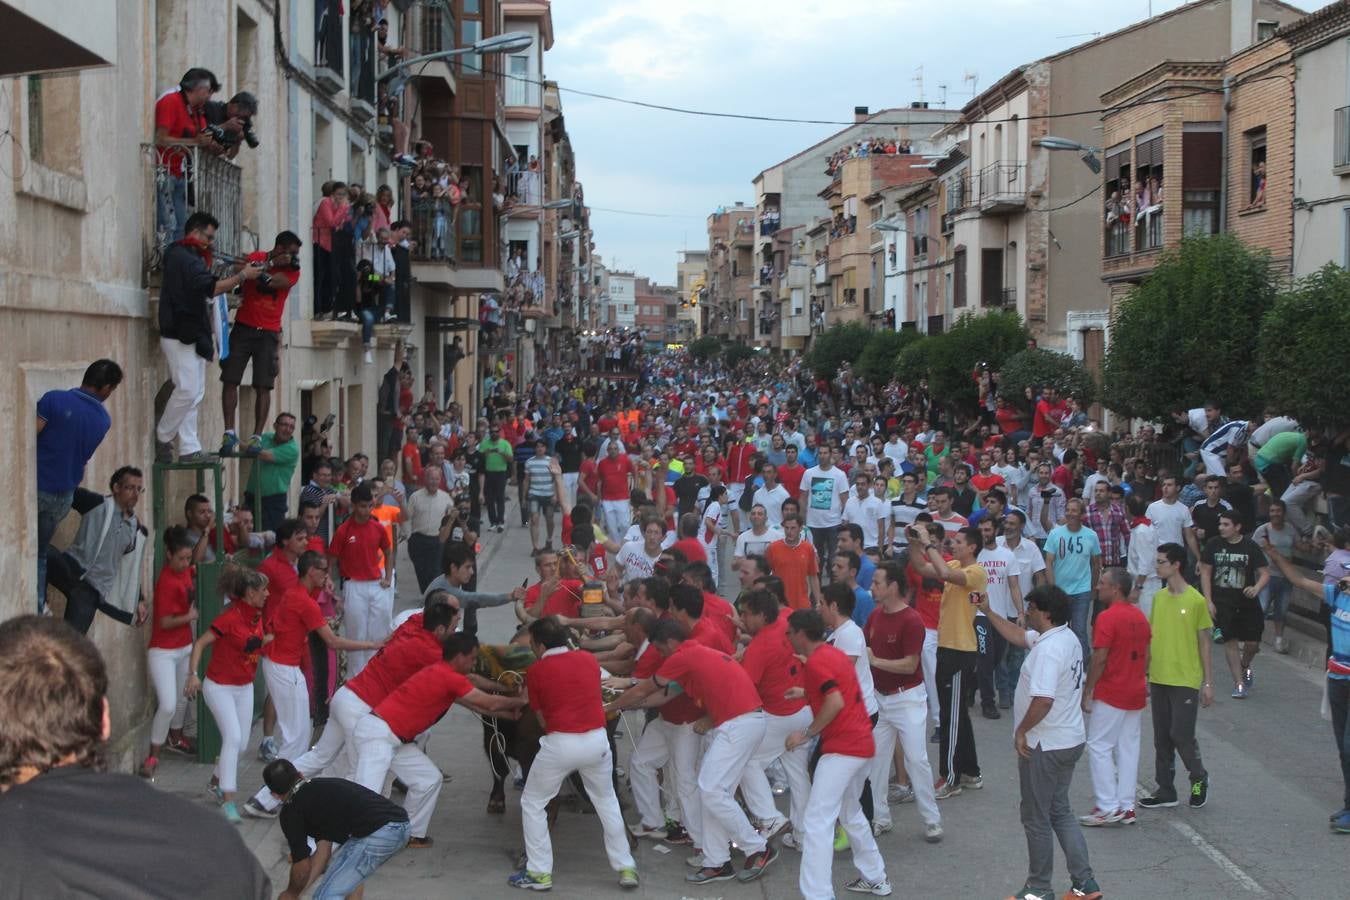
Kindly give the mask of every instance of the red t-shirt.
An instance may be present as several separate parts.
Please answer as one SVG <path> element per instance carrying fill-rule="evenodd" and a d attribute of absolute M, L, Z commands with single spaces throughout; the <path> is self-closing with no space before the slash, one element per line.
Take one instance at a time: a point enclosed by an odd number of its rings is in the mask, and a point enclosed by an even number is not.
<path fill-rule="evenodd" d="M 410 469 L 415 477 L 420 479 L 423 470 L 420 449 L 416 443 L 407 443 L 402 447 L 401 454 L 402 458 L 406 464 L 406 468 Z"/>
<path fill-rule="evenodd" d="M 360 524 L 353 518 L 349 518 L 338 527 L 329 546 L 329 555 L 337 559 L 343 577 L 349 580 L 364 581 L 379 581 L 382 577 L 383 552 L 390 547 L 388 535 L 383 525 L 373 517 Z"/>
<path fill-rule="evenodd" d="M 1142 710 L 1146 704 L 1146 665 L 1151 636 L 1151 629 L 1147 619 L 1138 607 L 1127 602 L 1115 602 L 1099 614 L 1094 626 L 1092 647 L 1109 649 L 1105 670 L 1094 688 L 1094 698 L 1122 710 Z"/>
<path fill-rule="evenodd" d="M 263 609 L 265 623 L 270 623 L 277 610 L 281 605 L 286 594 L 298 584 L 298 575 L 296 567 L 287 558 L 279 546 L 258 565 L 258 571 L 268 577 L 267 596 Z"/>
<path fill-rule="evenodd" d="M 180 141 L 196 137 L 207 124 L 202 110 L 190 111 L 184 93 L 180 90 L 165 95 L 157 100 L 155 106 L 155 128 L 165 128 L 169 140 Z M 175 178 L 184 176 L 185 160 L 189 151 L 184 148 L 159 148 L 157 152 L 161 162 L 167 162 L 170 174 Z"/>
<path fill-rule="evenodd" d="M 632 677 L 639 680 L 651 677 L 657 673 L 664 659 L 654 645 L 647 643 L 645 650 L 639 655 L 635 662 Z"/>
<path fill-rule="evenodd" d="M 578 469 L 579 479 L 584 486 L 593 494 L 599 495 L 599 482 L 598 469 L 596 461 L 590 458 L 586 458 L 581 461 Z"/>
<path fill-rule="evenodd" d="M 805 699 L 785 699 L 784 692 L 793 687 L 802 687 L 803 666 L 797 658 L 787 636 L 787 615 L 780 613 L 779 617 L 755 634 L 746 648 L 741 663 L 755 684 L 766 713 L 777 716 L 787 716 L 795 713 L 805 705 Z"/>
<path fill-rule="evenodd" d="M 1023 428 L 1022 421 L 1016 410 L 1011 407 L 1003 407 L 995 410 L 995 417 L 1000 429 L 1004 435 L 1010 435 L 1015 433 Z"/>
<path fill-rule="evenodd" d="M 206 677 L 217 684 L 233 686 L 251 684 L 255 677 L 263 635 L 262 612 L 242 601 L 231 603 L 210 625 L 217 638 L 212 645 L 211 657 L 206 670 Z M 258 643 L 254 649 L 247 649 L 250 640 L 256 638 Z"/>
<path fill-rule="evenodd" d="M 925 624 L 919 613 L 912 607 L 907 606 L 898 612 L 890 613 L 878 605 L 870 615 L 864 627 L 864 634 L 868 647 L 877 658 L 887 660 L 898 660 L 913 656 L 921 656 L 925 635 Z M 885 672 L 873 666 L 871 670 L 875 689 L 879 692 L 889 694 L 899 690 L 912 688 L 923 683 L 923 673 L 921 664 L 909 675 Z"/>
<path fill-rule="evenodd" d="M 584 585 L 582 581 L 574 579 L 564 579 L 559 582 L 559 587 L 546 599 L 543 609 L 538 617 L 558 615 L 573 618 L 579 617 L 582 591 Z M 542 588 L 542 583 L 537 583 L 526 590 L 525 605 L 527 609 L 532 610 L 537 602 Z"/>
<path fill-rule="evenodd" d="M 456 700 L 475 690 L 467 678 L 442 659 L 427 666 L 410 677 L 380 702 L 372 711 L 387 723 L 393 734 L 405 743 L 410 742 L 438 721 Z"/>
<path fill-rule="evenodd" d="M 790 466 L 785 464 L 777 469 L 778 482 L 786 488 L 790 498 L 797 499 L 800 492 L 800 485 L 806 469 L 800 465 Z"/>
<path fill-rule="evenodd" d="M 694 623 L 690 633 L 690 639 L 700 644 L 721 652 L 731 654 L 735 649 L 734 641 L 729 640 L 719 618 L 705 614 Z"/>
<path fill-rule="evenodd" d="M 299 272 L 293 269 L 268 267 L 267 271 L 274 293 L 268 293 L 261 290 L 256 280 L 245 281 L 242 288 L 242 303 L 236 315 L 236 323 L 266 331 L 279 333 L 282 329 L 283 310 L 291 288 L 298 282 Z M 266 254 L 262 252 L 259 262 L 266 259 Z"/>
<path fill-rule="evenodd" d="M 1066 406 L 1064 402 L 1060 401 L 1053 405 L 1049 404 L 1045 399 L 1041 399 L 1036 405 L 1033 423 L 1033 437 L 1045 437 L 1052 433 L 1060 424 Z"/>
<path fill-rule="evenodd" d="M 371 708 L 375 706 L 412 675 L 442 659 L 443 649 L 436 636 L 422 627 L 423 616 L 418 612 L 399 626 L 360 673 L 346 682 L 346 686 Z"/>
<path fill-rule="evenodd" d="M 939 582 L 937 586 L 931 589 L 923 588 L 923 579 L 912 566 L 906 567 L 906 574 L 915 600 L 914 607 L 919 614 L 926 629 L 937 631 L 939 625 L 943 587 L 943 583 Z"/>
<path fill-rule="evenodd" d="M 697 538 L 690 538 L 686 537 L 675 542 L 670 549 L 682 551 L 689 563 L 698 562 L 707 563 L 707 556 L 703 542 Z"/>
<path fill-rule="evenodd" d="M 190 610 L 193 581 L 193 571 L 191 567 L 180 572 L 175 572 L 166 564 L 162 568 L 155 585 L 152 618 L 152 632 L 149 646 L 164 649 L 175 649 L 190 645 L 193 641 L 192 627 L 190 623 L 167 629 L 161 625 L 162 617 L 184 615 Z"/>
<path fill-rule="evenodd" d="M 796 547 L 789 547 L 784 540 L 773 542 L 765 551 L 765 558 L 772 572 L 783 581 L 786 598 L 791 609 L 810 608 L 810 600 L 807 578 L 819 572 L 818 558 L 814 546 L 808 541 L 802 539 Z"/>
<path fill-rule="evenodd" d="M 314 596 L 304 587 L 298 583 L 284 595 L 270 619 L 273 641 L 268 645 L 267 654 L 271 661 L 279 665 L 299 666 L 306 650 L 308 634 L 327 624 Z"/>
<path fill-rule="evenodd" d="M 600 496 L 602 500 L 609 501 L 629 500 L 630 493 L 628 476 L 635 472 L 631 458 L 622 454 L 615 458 L 606 457 L 598 462 L 597 469 L 600 485 Z"/>
<path fill-rule="evenodd" d="M 309 536 L 306 550 L 322 554 L 326 554 L 327 547 L 322 536 L 317 534 Z"/>
<path fill-rule="evenodd" d="M 1003 477 L 992 473 L 988 476 L 977 474 L 970 477 L 971 484 L 978 491 L 987 491 L 994 487 L 1004 485 L 1005 481 Z"/>
<path fill-rule="evenodd" d="M 807 699 L 814 714 L 818 713 L 829 693 L 838 692 L 844 701 L 844 707 L 821 733 L 821 752 L 867 758 L 874 756 L 875 747 L 870 720 L 856 675 L 854 665 L 844 653 L 831 645 L 825 644 L 818 647 L 808 658 L 805 666 L 804 683 Z"/>
<path fill-rule="evenodd" d="M 714 620 L 725 634 L 730 644 L 734 647 L 737 641 L 738 629 L 734 620 L 735 612 L 731 604 L 715 593 L 703 592 L 703 598 L 704 602 L 703 617 Z"/>
<path fill-rule="evenodd" d="M 1051 482 L 1060 487 L 1067 496 L 1074 496 L 1074 477 L 1072 471 L 1067 467 L 1061 464 L 1052 471 Z"/>
<path fill-rule="evenodd" d="M 760 708 L 762 704 L 754 683 L 744 669 L 727 653 L 718 651 L 688 639 L 673 654 L 666 658 L 657 674 L 659 681 L 678 681 L 682 688 L 711 718 L 715 726 Z"/>
<path fill-rule="evenodd" d="M 548 651 L 530 666 L 526 673 L 526 683 L 530 704 L 543 718 L 547 733 L 584 733 L 605 728 L 605 716 L 600 688 L 600 667 L 594 656 L 586 651 L 564 650 L 560 652 Z"/>

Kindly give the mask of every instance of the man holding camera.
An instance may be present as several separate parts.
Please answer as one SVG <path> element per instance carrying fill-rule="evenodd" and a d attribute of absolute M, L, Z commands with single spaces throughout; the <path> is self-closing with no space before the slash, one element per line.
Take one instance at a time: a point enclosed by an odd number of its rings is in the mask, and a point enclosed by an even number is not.
<path fill-rule="evenodd" d="M 252 361 L 254 397 L 254 429 L 243 449 L 244 455 L 257 455 L 262 449 L 262 435 L 270 409 L 270 396 L 278 373 L 281 325 L 285 304 L 290 291 L 298 281 L 301 239 L 292 231 L 283 231 L 277 235 L 271 252 L 249 254 L 248 262 L 266 267 L 253 281 L 245 283 L 242 290 L 242 304 L 238 309 L 229 339 L 229 355 L 221 360 L 222 409 L 225 431 L 219 455 L 229 456 L 237 452 L 240 442 L 235 429 L 239 387 L 246 367 Z"/>
<path fill-rule="evenodd" d="M 203 130 L 221 149 L 221 155 L 231 160 L 236 157 L 243 143 L 256 150 L 260 142 L 252 128 L 252 117 L 257 114 L 257 99 L 251 92 L 241 91 L 225 102 L 208 101 L 204 104 L 203 112 L 206 123 Z"/>
<path fill-rule="evenodd" d="M 156 463 L 173 462 L 173 440 L 177 437 L 180 462 L 202 461 L 209 456 L 202 451 L 197 432 L 198 409 L 205 392 L 206 365 L 215 355 L 211 318 L 212 298 L 260 276 L 265 270 L 260 262 L 248 262 L 234 275 L 218 280 L 213 273 L 211 248 L 219 223 L 211 214 L 199 211 L 188 217 L 185 227 L 186 236 L 171 246 L 165 255 L 158 315 L 161 346 L 174 387 L 156 426 Z"/>

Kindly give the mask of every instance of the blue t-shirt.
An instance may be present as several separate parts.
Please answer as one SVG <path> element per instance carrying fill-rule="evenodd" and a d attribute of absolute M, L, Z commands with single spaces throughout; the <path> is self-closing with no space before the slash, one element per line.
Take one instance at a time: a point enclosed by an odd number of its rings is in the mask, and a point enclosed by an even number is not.
<path fill-rule="evenodd" d="M 855 597 L 855 605 L 850 618 L 861 627 L 864 627 L 875 606 L 871 592 L 859 586 L 854 589 Z"/>
<path fill-rule="evenodd" d="M 870 592 L 872 585 L 874 575 L 876 570 L 876 566 L 866 554 L 862 554 L 860 558 L 860 564 L 857 578 L 857 582 L 860 588 Z M 859 624 L 865 624 L 865 619 L 864 622 Z"/>
<path fill-rule="evenodd" d="M 81 388 L 54 390 L 44 394 L 37 403 L 37 415 L 45 421 L 42 432 L 38 434 L 36 443 L 37 489 L 44 493 L 62 493 L 74 490 L 83 480 L 86 465 L 109 430 L 111 422 L 109 413 L 97 397 Z"/>
<path fill-rule="evenodd" d="M 1336 584 L 1324 584 L 1324 600 L 1330 611 L 1331 653 L 1327 665 L 1328 678 L 1350 682 L 1350 594 L 1340 591 Z"/>
<path fill-rule="evenodd" d="M 1068 594 L 1083 594 L 1091 591 L 1091 558 L 1101 556 L 1099 539 L 1093 529 L 1081 525 L 1077 532 L 1072 531 L 1065 525 L 1059 525 L 1051 531 L 1045 541 L 1044 552 L 1054 558 L 1054 583 Z"/>

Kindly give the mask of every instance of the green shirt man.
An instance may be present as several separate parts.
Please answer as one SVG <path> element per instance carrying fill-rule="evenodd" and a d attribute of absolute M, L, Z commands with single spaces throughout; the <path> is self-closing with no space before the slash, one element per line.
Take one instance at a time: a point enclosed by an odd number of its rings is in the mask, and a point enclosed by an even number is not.
<path fill-rule="evenodd" d="M 509 471 L 510 463 L 513 457 L 513 449 L 511 443 L 498 435 L 482 442 L 479 446 L 479 451 L 483 454 L 485 472 L 496 473 Z"/>

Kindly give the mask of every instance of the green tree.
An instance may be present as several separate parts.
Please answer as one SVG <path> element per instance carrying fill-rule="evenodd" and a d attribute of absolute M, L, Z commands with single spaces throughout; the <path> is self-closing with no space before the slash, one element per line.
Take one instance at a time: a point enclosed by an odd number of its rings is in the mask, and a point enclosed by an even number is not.
<path fill-rule="evenodd" d="M 872 332 L 854 367 L 854 371 L 866 382 L 875 386 L 883 386 L 895 378 L 895 367 L 897 355 L 908 345 L 922 338 L 921 334 L 913 330 L 900 331 L 883 330 Z"/>
<path fill-rule="evenodd" d="M 843 362 L 855 362 L 859 359 L 873 332 L 861 323 L 835 324 L 816 337 L 807 355 L 806 362 L 818 378 L 833 378 L 840 370 Z"/>
<path fill-rule="evenodd" d="M 977 363 L 984 362 L 997 371 L 1009 357 L 1025 348 L 1029 335 L 1019 315 L 1012 312 L 981 314 L 966 312 L 943 334 L 931 337 L 928 353 L 928 376 L 931 395 L 946 405 L 972 409 L 978 400 L 978 387 L 972 375 Z"/>
<path fill-rule="evenodd" d="M 999 368 L 999 393 L 1005 396 L 1022 396 L 1027 387 L 1051 386 L 1057 388 L 1062 396 L 1073 395 L 1079 397 L 1084 407 L 1096 401 L 1097 386 L 1094 377 L 1081 363 L 1068 354 L 1030 347 L 1012 355 Z"/>
<path fill-rule="evenodd" d="M 897 353 L 894 363 L 894 372 L 896 380 L 903 385 L 916 388 L 920 381 L 928 377 L 929 367 L 929 352 L 935 338 L 920 334 L 918 338 L 910 342 Z"/>
<path fill-rule="evenodd" d="M 1230 415 L 1254 415 L 1262 406 L 1258 379 L 1253 377 L 1252 353 L 1256 347 L 1263 317 L 1275 302 L 1276 284 L 1268 253 L 1252 251 L 1232 234 L 1187 238 L 1164 255 L 1150 276 L 1122 302 L 1114 317 L 1110 343 L 1103 369 L 1103 400 L 1110 409 L 1125 415 L 1161 420 L 1173 409 L 1195 407 L 1212 397 L 1219 400 Z"/>
<path fill-rule="evenodd" d="M 692 358 L 699 361 L 706 361 L 715 356 L 722 348 L 722 342 L 717 337 L 707 336 L 696 339 L 689 343 L 686 348 Z"/>
<path fill-rule="evenodd" d="M 1265 402 L 1278 408 L 1281 414 L 1293 416 L 1306 428 L 1343 427 L 1350 419 L 1345 403 L 1350 396 L 1350 369 L 1341 362 L 1350 343 L 1350 272 L 1329 263 L 1320 270 L 1296 283 L 1292 289 L 1278 297 L 1263 319 L 1259 336 L 1258 371 Z"/>
<path fill-rule="evenodd" d="M 754 356 L 757 352 L 752 348 L 741 342 L 726 342 L 722 348 L 722 355 L 727 366 L 734 367 L 744 360 Z"/>

